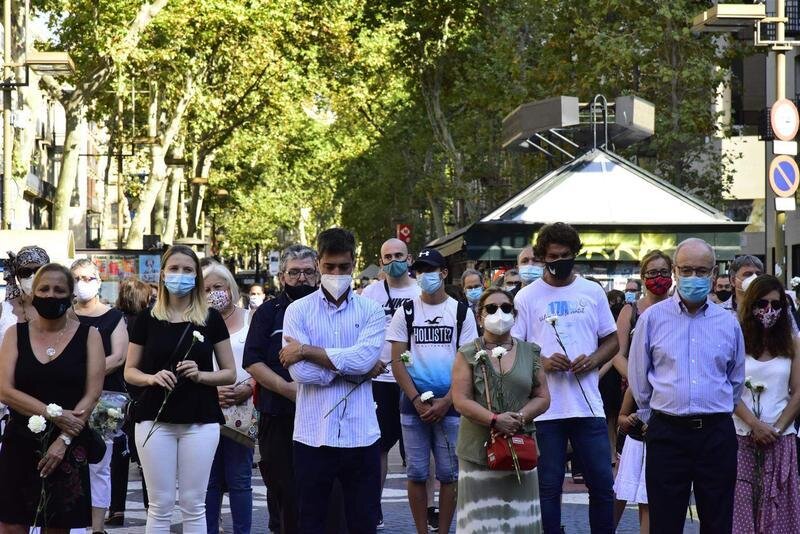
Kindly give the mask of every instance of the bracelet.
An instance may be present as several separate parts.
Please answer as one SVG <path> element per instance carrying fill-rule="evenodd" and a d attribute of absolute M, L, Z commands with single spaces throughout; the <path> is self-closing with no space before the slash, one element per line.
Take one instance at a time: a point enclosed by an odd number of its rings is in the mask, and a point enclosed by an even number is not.
<path fill-rule="evenodd" d="M 419 392 L 418 394 L 414 396 L 411 400 L 411 401 L 412 406 L 414 402 L 419 398 L 420 398 L 421 394 Z"/>
<path fill-rule="evenodd" d="M 526 419 L 523 412 L 521 410 L 518 414 L 520 418 L 523 425 L 525 424 L 526 420 Z"/>
<path fill-rule="evenodd" d="M 490 424 L 490 428 L 494 429 L 497 421 L 497 414 L 494 414 L 493 412 L 492 417 Z"/>

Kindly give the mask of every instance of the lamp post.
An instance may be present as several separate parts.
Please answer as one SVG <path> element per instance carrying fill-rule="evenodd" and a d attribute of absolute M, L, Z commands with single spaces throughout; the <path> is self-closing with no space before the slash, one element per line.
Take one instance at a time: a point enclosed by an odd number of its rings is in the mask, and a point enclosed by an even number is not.
<path fill-rule="evenodd" d="M 785 101 L 786 95 L 786 52 L 800 45 L 799 41 L 787 41 L 785 37 L 786 24 L 788 20 L 785 13 L 785 0 L 775 0 L 776 17 L 767 17 L 765 4 L 719 4 L 697 16 L 693 20 L 692 31 L 731 32 L 750 26 L 754 28 L 754 45 L 758 47 L 767 47 L 775 53 L 775 103 L 781 103 L 793 110 L 795 118 L 788 117 L 789 122 L 796 121 L 797 114 L 793 103 Z M 772 266 L 774 274 L 785 283 L 786 279 L 785 230 L 786 211 L 795 209 L 793 192 L 781 195 L 773 184 L 773 189 L 776 193 L 775 212 L 775 260 Z M 762 39 L 762 25 L 768 23 L 776 25 L 776 40 Z M 782 154 L 797 153 L 796 144 L 792 141 L 793 150 L 780 149 Z M 775 116 L 773 112 L 772 123 L 775 131 Z M 773 146 L 770 151 L 777 153 L 778 149 Z M 765 225 L 767 207 L 765 198 Z M 774 159 L 770 169 L 777 164 Z"/>

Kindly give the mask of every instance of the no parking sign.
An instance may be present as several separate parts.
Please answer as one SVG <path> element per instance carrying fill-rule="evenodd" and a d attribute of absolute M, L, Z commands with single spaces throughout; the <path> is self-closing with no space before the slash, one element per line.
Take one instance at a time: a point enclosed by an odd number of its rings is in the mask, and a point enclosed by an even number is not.
<path fill-rule="evenodd" d="M 790 197 L 794 195 L 798 188 L 800 181 L 800 171 L 796 162 L 791 156 L 779 155 L 774 158 L 770 164 L 768 177 L 770 185 L 774 193 L 780 197 Z"/>

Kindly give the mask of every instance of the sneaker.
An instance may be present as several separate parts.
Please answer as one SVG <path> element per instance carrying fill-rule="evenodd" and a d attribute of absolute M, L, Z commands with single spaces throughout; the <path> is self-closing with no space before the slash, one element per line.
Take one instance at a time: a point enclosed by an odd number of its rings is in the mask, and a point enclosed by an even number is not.
<path fill-rule="evenodd" d="M 439 516 L 438 509 L 434 507 L 427 507 L 427 518 L 428 528 L 430 532 L 437 533 L 439 530 Z"/>
<path fill-rule="evenodd" d="M 386 527 L 385 526 L 383 519 L 379 519 L 376 528 L 376 530 L 382 530 Z"/>

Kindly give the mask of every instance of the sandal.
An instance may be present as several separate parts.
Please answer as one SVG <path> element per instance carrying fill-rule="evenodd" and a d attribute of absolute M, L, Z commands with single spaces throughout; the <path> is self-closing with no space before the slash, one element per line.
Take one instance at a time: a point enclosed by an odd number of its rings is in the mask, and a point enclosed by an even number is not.
<path fill-rule="evenodd" d="M 114 512 L 110 513 L 106 521 L 106 525 L 115 526 L 123 526 L 124 522 L 124 517 L 125 517 L 123 512 Z"/>

